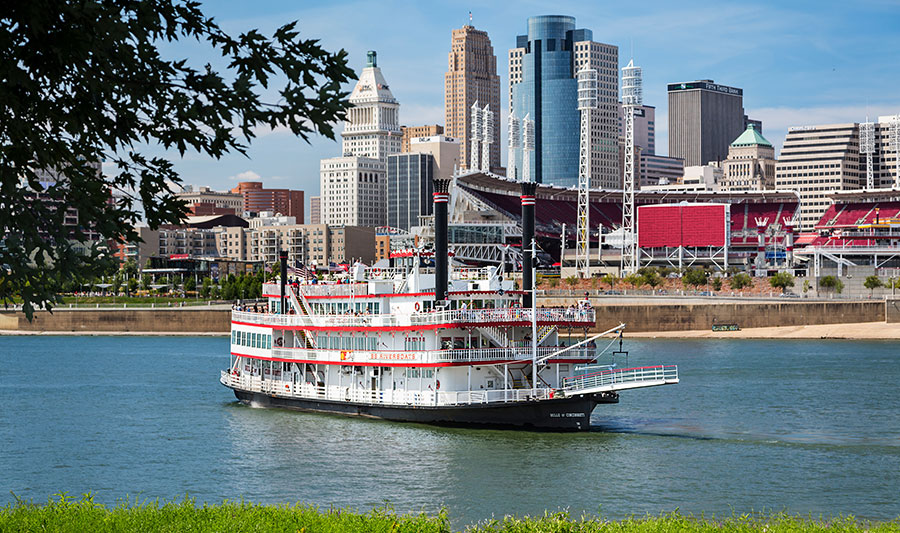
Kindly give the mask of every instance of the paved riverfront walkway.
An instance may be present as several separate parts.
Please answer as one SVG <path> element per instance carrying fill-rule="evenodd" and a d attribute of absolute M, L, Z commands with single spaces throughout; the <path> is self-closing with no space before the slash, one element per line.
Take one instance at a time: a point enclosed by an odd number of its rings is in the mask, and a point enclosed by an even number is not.
<path fill-rule="evenodd" d="M 671 338 L 752 339 L 837 339 L 860 340 L 900 340 L 900 324 L 879 322 L 815 325 L 749 328 L 738 331 L 728 331 L 714 332 L 710 330 L 669 331 L 661 332 L 643 332 L 628 334 L 626 329 L 626 336 L 634 338 Z"/>

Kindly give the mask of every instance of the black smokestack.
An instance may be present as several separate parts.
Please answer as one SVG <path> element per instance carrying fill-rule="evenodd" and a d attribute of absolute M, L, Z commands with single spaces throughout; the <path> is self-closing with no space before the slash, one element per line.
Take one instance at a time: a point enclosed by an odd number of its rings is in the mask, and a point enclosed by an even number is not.
<path fill-rule="evenodd" d="M 522 238 L 523 270 L 523 291 L 531 291 L 533 281 L 532 277 L 533 259 L 531 249 L 531 243 L 534 238 L 535 212 L 535 199 L 536 183 L 532 182 L 522 182 L 522 189 L 521 201 L 522 209 L 522 227 L 523 231 Z M 526 292 L 523 297 L 523 307 L 531 307 L 531 302 L 532 294 Z"/>
<path fill-rule="evenodd" d="M 446 179 L 437 178 L 433 179 L 434 187 L 433 195 L 434 201 L 435 245 L 434 249 L 435 257 L 435 302 L 449 299 L 448 286 L 448 214 L 449 190 L 450 180 Z"/>
<path fill-rule="evenodd" d="M 287 272 L 287 265 L 288 255 L 287 250 L 279 250 L 280 271 L 280 304 L 281 313 L 286 314 L 286 294 Z"/>

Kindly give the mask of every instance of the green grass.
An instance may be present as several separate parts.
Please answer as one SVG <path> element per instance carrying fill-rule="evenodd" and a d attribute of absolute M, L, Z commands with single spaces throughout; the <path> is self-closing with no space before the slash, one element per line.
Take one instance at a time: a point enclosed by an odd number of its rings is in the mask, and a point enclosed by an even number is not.
<path fill-rule="evenodd" d="M 42 506 L 22 501 L 0 508 L 0 532 L 52 531 L 57 532 L 201 532 L 425 532 L 450 532 L 450 525 L 446 510 L 435 515 L 417 514 L 399 514 L 389 507 L 377 508 L 368 512 L 334 509 L 323 509 L 303 504 L 270 506 L 228 501 L 220 505 L 197 505 L 194 501 L 125 503 L 110 507 L 94 503 L 91 494 L 75 499 L 62 494 Z M 762 532 L 770 533 L 793 532 L 900 532 L 900 518 L 890 522 L 868 522 L 850 516 L 829 519 L 797 516 L 783 513 L 734 515 L 724 519 L 685 516 L 676 512 L 656 516 L 634 517 L 616 521 L 590 516 L 574 519 L 566 513 L 547 513 L 541 517 L 505 517 L 468 526 L 465 530 L 474 533 L 502 533 L 683 532 Z"/>
<path fill-rule="evenodd" d="M 307 532 L 449 532 L 449 523 L 444 513 L 436 517 L 421 514 L 401 515 L 388 508 L 379 508 L 363 513 L 334 509 L 321 509 L 303 504 L 270 506 L 231 502 L 209 506 L 197 506 L 193 500 L 163 503 L 156 502 L 125 504 L 109 507 L 94 503 L 90 494 L 76 500 L 60 494 L 59 499 L 53 499 L 43 506 L 20 502 L 0 509 L 0 532 L 19 532 L 42 531 L 81 533 L 124 532 Z"/>

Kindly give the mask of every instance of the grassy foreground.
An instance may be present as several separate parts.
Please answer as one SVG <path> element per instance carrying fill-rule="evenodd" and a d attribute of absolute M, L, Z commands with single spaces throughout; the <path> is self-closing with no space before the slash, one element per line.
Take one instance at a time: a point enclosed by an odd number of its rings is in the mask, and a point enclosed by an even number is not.
<path fill-rule="evenodd" d="M 77 501 L 64 495 L 43 505 L 20 502 L 0 509 L 0 532 L 36 531 L 71 532 L 152 532 L 159 531 L 232 532 L 450 532 L 448 514 L 442 510 L 436 517 L 423 514 L 398 514 L 390 508 L 377 508 L 365 513 L 332 509 L 324 510 L 302 504 L 270 506 L 231 502 L 215 505 L 196 506 L 194 501 L 187 499 L 181 502 L 128 504 L 109 507 L 94 503 L 90 494 Z M 566 513 L 560 512 L 532 518 L 506 517 L 500 520 L 491 520 L 468 526 L 465 531 L 481 533 L 654 532 L 767 532 L 895 532 L 900 531 L 900 518 L 890 522 L 868 522 L 849 517 L 820 519 L 782 514 L 749 514 L 720 519 L 697 518 L 676 513 L 612 521 L 596 517 L 573 519 Z"/>

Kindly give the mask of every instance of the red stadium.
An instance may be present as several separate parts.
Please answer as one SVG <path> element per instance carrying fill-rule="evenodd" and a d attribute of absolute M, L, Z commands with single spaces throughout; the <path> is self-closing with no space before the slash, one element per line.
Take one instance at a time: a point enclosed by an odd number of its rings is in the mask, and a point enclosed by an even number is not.
<path fill-rule="evenodd" d="M 719 268 L 730 266 L 749 266 L 758 261 L 760 232 L 765 250 L 782 250 L 774 255 L 774 262 L 783 261 L 787 229 L 785 221 L 794 217 L 799 205 L 798 195 L 794 192 L 768 191 L 732 192 L 636 191 L 638 241 L 642 265 L 672 266 L 701 264 Z M 518 248 L 521 219 L 520 184 L 512 180 L 476 172 L 457 177 L 451 210 L 451 224 L 484 225 L 508 226 L 506 244 Z M 577 219 L 577 190 L 542 184 L 537 187 L 535 231 L 542 249 L 547 252 L 546 261 L 560 262 L 562 243 L 566 243 L 565 265 L 573 264 Z M 592 190 L 590 195 L 591 265 L 606 270 L 618 269 L 621 259 L 622 191 Z M 647 207 L 666 207 L 657 216 L 678 218 L 677 228 L 673 229 L 664 221 L 643 222 L 641 218 Z M 457 256 L 463 259 L 474 256 L 477 245 L 456 244 Z M 602 245 L 598 252 L 598 226 L 603 230 Z"/>

